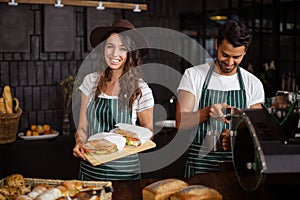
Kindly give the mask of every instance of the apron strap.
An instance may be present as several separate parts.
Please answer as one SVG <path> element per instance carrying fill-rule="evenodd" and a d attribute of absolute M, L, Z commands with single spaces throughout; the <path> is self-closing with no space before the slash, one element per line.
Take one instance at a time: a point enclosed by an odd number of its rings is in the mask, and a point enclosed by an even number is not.
<path fill-rule="evenodd" d="M 200 103 L 203 99 L 202 98 L 204 98 L 204 94 L 208 87 L 209 81 L 210 83 L 211 76 L 215 68 L 216 64 L 214 63 L 209 63 L 210 67 L 210 68 L 206 76 L 203 86 L 201 96 L 201 97 Z M 245 90 L 245 88 L 243 80 L 240 69 L 239 65 L 237 68 L 237 73 L 240 86 L 240 90 Z"/>

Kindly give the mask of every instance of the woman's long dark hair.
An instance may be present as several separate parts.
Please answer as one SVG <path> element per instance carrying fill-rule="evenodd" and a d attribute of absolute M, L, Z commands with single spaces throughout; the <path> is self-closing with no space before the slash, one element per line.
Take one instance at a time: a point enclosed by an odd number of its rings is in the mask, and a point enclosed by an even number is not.
<path fill-rule="evenodd" d="M 141 94 L 141 91 L 139 87 L 139 83 L 142 75 L 141 71 L 139 67 L 142 64 L 140 51 L 136 49 L 135 42 L 128 36 L 123 34 L 119 34 L 121 40 L 127 49 L 128 50 L 127 54 L 127 58 L 124 64 L 123 72 L 120 78 L 119 77 L 120 93 L 118 94 L 119 104 L 119 108 L 124 109 L 127 105 L 132 110 L 132 105 L 134 100 L 138 98 Z M 105 90 L 107 82 L 111 81 L 112 73 L 112 68 L 107 67 L 103 72 L 99 72 L 100 76 L 98 83 L 96 87 L 95 96 L 95 100 L 97 101 L 99 95 Z M 103 52 L 103 59 L 102 64 L 106 63 L 105 62 L 104 55 L 104 49 Z"/>

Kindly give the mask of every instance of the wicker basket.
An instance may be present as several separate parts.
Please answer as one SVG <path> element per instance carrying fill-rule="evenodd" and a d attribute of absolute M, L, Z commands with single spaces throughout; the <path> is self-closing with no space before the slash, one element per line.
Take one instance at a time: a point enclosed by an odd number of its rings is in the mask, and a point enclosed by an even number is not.
<path fill-rule="evenodd" d="M 103 188 L 103 190 L 101 190 L 100 199 L 103 200 L 111 200 L 112 198 L 112 192 L 113 190 L 111 181 L 81 181 L 83 186 L 85 187 L 88 186 L 94 186 L 98 188 Z M 65 181 L 65 180 L 46 179 L 32 178 L 24 178 L 25 182 L 26 185 L 30 185 L 33 186 L 39 184 L 46 184 L 54 187 L 59 185 Z M 5 185 L 5 178 L 0 180 L 0 187 Z"/>
<path fill-rule="evenodd" d="M 17 106 L 15 107 L 15 111 L 17 112 L 10 114 L 4 114 L 0 112 L 0 144 L 12 143 L 13 142 L 16 140 L 17 131 L 18 131 L 19 120 L 22 113 L 22 109 L 20 108 L 19 107 L 17 102 Z M 15 100 L 17 101 L 16 98 Z"/>

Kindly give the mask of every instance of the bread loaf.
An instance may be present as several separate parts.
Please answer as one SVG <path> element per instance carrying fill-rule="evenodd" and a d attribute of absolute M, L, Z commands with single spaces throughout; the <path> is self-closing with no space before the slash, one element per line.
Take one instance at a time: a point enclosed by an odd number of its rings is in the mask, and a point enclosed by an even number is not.
<path fill-rule="evenodd" d="M 23 194 L 24 195 L 20 195 L 14 200 L 31 200 L 33 199 L 28 196 Z"/>
<path fill-rule="evenodd" d="M 45 185 L 39 184 L 35 186 L 34 186 L 33 190 L 26 195 L 28 196 L 32 199 L 34 199 L 39 195 L 46 191 L 47 191 L 47 190 L 49 187 Z"/>
<path fill-rule="evenodd" d="M 1 111 L 4 115 L 6 112 L 6 108 L 5 104 L 4 99 L 2 96 L 0 99 L 0 113 Z"/>
<path fill-rule="evenodd" d="M 73 180 L 66 180 L 68 181 L 64 181 L 61 185 L 65 187 L 66 187 L 68 193 L 70 197 L 72 197 L 80 191 L 83 187 L 82 183 L 81 181 Z"/>
<path fill-rule="evenodd" d="M 143 200 L 163 200 L 168 199 L 171 195 L 175 193 L 181 189 L 188 186 L 189 185 L 185 182 L 181 180 L 177 179 L 167 179 L 159 181 L 158 181 L 151 184 L 145 187 L 142 191 Z"/>
<path fill-rule="evenodd" d="M 55 200 L 61 196 L 62 196 L 61 191 L 58 189 L 54 187 L 49 188 L 47 191 L 46 191 L 42 193 L 35 198 L 35 200 Z"/>
<path fill-rule="evenodd" d="M 3 96 L 5 103 L 6 108 L 6 112 L 10 114 L 11 113 L 13 113 L 13 108 L 12 99 L 13 101 L 10 88 L 7 84 L 6 86 L 4 86 Z"/>
<path fill-rule="evenodd" d="M 223 198 L 221 194 L 216 190 L 212 188 L 201 185 L 192 185 L 188 187 L 186 187 L 184 188 L 174 194 L 170 197 L 170 200 L 222 200 Z"/>
<path fill-rule="evenodd" d="M 67 188 L 65 186 L 60 185 L 56 187 L 56 188 L 60 190 L 61 194 L 61 196 L 68 196 L 69 195 L 68 192 Z"/>

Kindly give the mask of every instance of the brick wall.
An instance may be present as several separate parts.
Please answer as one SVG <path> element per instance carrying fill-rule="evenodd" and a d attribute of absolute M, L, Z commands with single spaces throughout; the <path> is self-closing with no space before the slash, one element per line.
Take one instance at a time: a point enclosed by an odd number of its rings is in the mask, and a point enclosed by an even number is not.
<path fill-rule="evenodd" d="M 62 90 L 58 83 L 69 74 L 75 74 L 88 53 L 87 35 L 86 31 L 87 23 L 86 17 L 88 8 L 80 7 L 74 7 L 75 23 L 75 33 L 74 37 L 75 45 L 74 51 L 68 52 L 44 52 L 44 5 L 23 5 L 19 4 L 19 9 L 24 9 L 29 10 L 29 30 L 30 34 L 29 38 L 30 48 L 29 52 L 0 52 L 0 91 L 3 91 L 3 85 L 10 85 L 13 96 L 19 99 L 20 107 L 24 110 L 20 120 L 19 129 L 21 131 L 32 124 L 39 124 L 48 123 L 58 130 L 62 130 L 63 106 L 63 101 Z M 159 1 L 149 1 L 148 6 L 149 10 L 141 13 L 133 13 L 132 11 L 110 10 L 114 18 L 126 18 L 133 22 L 137 27 L 146 26 L 150 26 L 163 27 L 178 30 L 179 25 L 179 21 L 175 7 L 171 0 L 163 0 Z M 157 54 L 148 57 L 148 62 L 155 62 L 159 59 L 164 61 L 166 65 L 174 66 L 176 68 L 180 67 L 177 62 L 169 54 Z M 4 9 L 14 9 L 1 2 L 0 7 L 8 7 Z M 99 21 L 103 20 L 103 23 L 107 23 L 107 19 L 99 17 Z M 160 97 L 158 95 L 155 100 L 160 101 Z M 73 124 L 72 131 L 76 130 Z M 1 19 L 5 18 L 2 13 Z M 15 30 L 18 31 L 18 26 Z"/>

